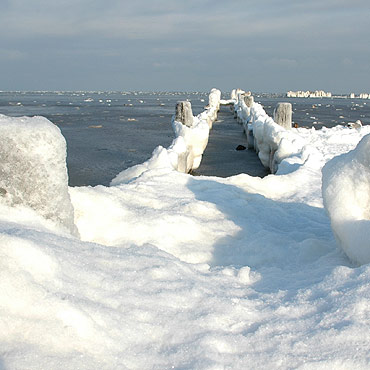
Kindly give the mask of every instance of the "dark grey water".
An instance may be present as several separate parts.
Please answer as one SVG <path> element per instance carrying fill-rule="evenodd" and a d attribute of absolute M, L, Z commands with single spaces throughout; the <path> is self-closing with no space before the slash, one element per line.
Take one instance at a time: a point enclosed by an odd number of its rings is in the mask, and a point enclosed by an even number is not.
<path fill-rule="evenodd" d="M 280 97 L 270 98 L 261 96 L 254 99 L 263 105 L 267 114 L 272 117 L 274 108 L 278 102 L 288 102 L 292 103 L 293 113 L 293 122 L 303 127 L 314 127 L 318 129 L 324 126 L 329 127 L 333 127 L 337 125 L 345 125 L 350 122 L 354 122 L 360 119 L 364 125 L 370 125 L 370 100 L 339 98 L 292 98 Z"/>
<path fill-rule="evenodd" d="M 17 93 L 0 92 L 0 113 L 11 116 L 28 116 L 41 115 L 58 125 L 67 141 L 67 164 L 69 175 L 69 182 L 71 186 L 107 184 L 122 170 L 142 162 L 150 158 L 152 151 L 159 145 L 166 147 L 170 145 L 174 137 L 171 125 L 171 118 L 175 111 L 176 101 L 189 99 L 192 104 L 194 114 L 201 113 L 208 102 L 208 93 L 154 93 L 106 92 L 102 93 L 92 92 L 75 93 L 71 92 L 35 92 Z"/>
<path fill-rule="evenodd" d="M 171 118 L 175 111 L 176 101 L 187 99 L 191 101 L 194 115 L 200 113 L 208 102 L 208 93 L 181 93 L 164 92 L 160 93 L 128 92 L 0 92 L 0 113 L 11 116 L 26 116 L 43 115 L 59 126 L 67 142 L 67 162 L 70 186 L 74 186 L 103 184 L 108 185 L 112 178 L 122 170 L 147 160 L 157 145 L 168 147 L 174 138 L 171 125 Z M 359 119 L 365 124 L 370 124 L 370 102 L 357 99 L 300 99 L 264 96 L 256 95 L 255 100 L 263 105 L 270 116 L 278 101 L 290 101 L 293 105 L 293 120 L 301 126 L 330 127 Z"/>

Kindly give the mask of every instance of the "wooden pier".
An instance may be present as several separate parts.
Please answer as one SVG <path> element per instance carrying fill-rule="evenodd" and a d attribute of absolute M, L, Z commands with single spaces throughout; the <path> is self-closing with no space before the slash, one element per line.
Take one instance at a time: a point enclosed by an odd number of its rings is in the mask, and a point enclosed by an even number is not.
<path fill-rule="evenodd" d="M 204 152 L 200 167 L 192 172 L 193 175 L 215 176 L 222 177 L 227 177 L 243 173 L 253 176 L 265 177 L 270 172 L 261 163 L 256 152 L 252 149 L 247 150 L 248 146 L 246 135 L 244 134 L 242 125 L 238 124 L 234 118 L 233 113 L 228 105 L 224 105 L 219 112 L 217 121 L 213 122 L 213 127 L 210 133 L 208 144 Z M 242 147 L 246 148 L 243 150 L 237 150 L 238 146 Z"/>

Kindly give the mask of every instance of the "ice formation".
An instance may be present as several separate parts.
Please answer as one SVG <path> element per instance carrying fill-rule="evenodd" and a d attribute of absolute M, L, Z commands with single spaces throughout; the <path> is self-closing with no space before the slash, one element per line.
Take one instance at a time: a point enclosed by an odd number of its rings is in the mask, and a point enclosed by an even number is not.
<path fill-rule="evenodd" d="M 274 121 L 279 125 L 283 127 L 287 130 L 290 130 L 292 126 L 292 104 L 287 102 L 279 102 L 281 103 L 277 103 L 277 104 L 274 111 Z"/>
<path fill-rule="evenodd" d="M 43 117 L 30 117 L 12 118 L 0 114 L 0 134 L 1 138 L 0 155 L 0 201 L 10 205 L 21 205 L 30 207 L 44 217 L 61 225 L 77 236 L 77 230 L 74 224 L 74 213 L 68 190 L 68 177 L 66 163 L 66 142 L 58 127 Z"/>
<path fill-rule="evenodd" d="M 142 369 L 247 369 L 251 367 L 258 369 L 369 369 L 369 333 L 370 265 L 355 266 L 337 247 L 323 203 L 321 170 L 323 165 L 334 157 L 354 149 L 361 139 L 370 133 L 369 125 L 356 130 L 345 127 L 318 130 L 299 128 L 285 131 L 267 116 L 260 105 L 254 103 L 240 120 L 252 133 L 263 159 L 277 168 L 277 174 L 260 179 L 243 174 L 224 179 L 215 177 L 193 177 L 187 174 L 193 160 L 191 146 L 196 139 L 179 125 L 177 137 L 168 149 L 157 147 L 148 161 L 125 171 L 118 176 L 113 186 L 79 187 L 69 189 L 81 240 L 55 230 L 44 218 L 30 208 L 13 207 L 0 201 L 0 369 Z M 354 152 L 334 159 L 324 169 L 324 198 L 329 211 L 340 221 L 363 217 L 361 222 L 347 230 L 355 242 L 360 242 L 360 232 L 368 236 L 360 224 L 369 219 L 369 190 L 369 135 Z M 209 117 L 215 117 L 216 109 L 210 107 L 192 124 L 193 130 L 201 120 L 210 127 Z M 232 101 L 220 101 L 240 108 L 247 102 L 237 101 L 235 92 Z M 13 137 L 17 127 L 7 125 Z M 333 174 L 336 168 L 344 171 L 342 176 Z M 359 208 L 354 215 L 350 203 Z M 350 196 L 342 191 L 352 189 Z"/>
<path fill-rule="evenodd" d="M 177 104 L 176 113 L 173 117 L 172 122 L 172 126 L 175 134 L 175 138 L 169 148 L 158 147 L 154 150 L 151 158 L 142 164 L 137 165 L 121 172 L 111 181 L 111 185 L 116 185 L 127 182 L 139 176 L 149 169 L 157 169 L 162 168 L 173 169 L 180 172 L 187 173 L 199 167 L 203 153 L 208 143 L 209 133 L 213 123 L 217 118 L 217 113 L 220 107 L 221 92 L 217 89 L 212 89 L 209 95 L 209 104 L 204 111 L 196 116 L 192 116 L 191 102 L 181 102 Z"/>
<path fill-rule="evenodd" d="M 299 166 L 309 161 L 313 164 L 317 162 L 317 153 L 313 146 L 307 146 L 304 140 L 293 130 L 287 130 L 282 126 L 278 124 L 270 117 L 266 113 L 261 105 L 253 101 L 248 93 L 241 91 L 232 93 L 232 96 L 236 96 L 234 103 L 235 114 L 238 122 L 242 124 L 248 139 L 248 146 L 255 149 L 263 165 L 270 169 L 271 173 L 282 174 L 295 170 Z"/>
<path fill-rule="evenodd" d="M 349 258 L 359 264 L 363 264 L 370 263 L 370 135 L 366 135 L 361 141 L 355 149 L 340 156 L 334 158 L 325 165 L 323 169 L 323 196 L 325 207 L 329 213 L 333 230 L 339 243 Z"/>

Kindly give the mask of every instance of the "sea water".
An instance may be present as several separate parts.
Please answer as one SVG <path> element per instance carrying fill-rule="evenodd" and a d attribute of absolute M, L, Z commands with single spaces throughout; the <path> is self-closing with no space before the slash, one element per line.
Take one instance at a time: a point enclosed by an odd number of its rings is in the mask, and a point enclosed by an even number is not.
<path fill-rule="evenodd" d="M 208 102 L 208 93 L 196 92 L 189 93 L 179 92 L 0 92 L 0 113 L 11 116 L 28 116 L 41 115 L 58 125 L 67 141 L 67 163 L 70 186 L 95 185 L 107 185 L 121 171 L 136 164 L 142 163 L 150 157 L 153 150 L 159 145 L 166 147 L 170 145 L 174 137 L 171 125 L 171 120 L 177 101 L 186 100 L 191 101 L 194 115 L 203 111 Z M 267 113 L 272 116 L 273 110 L 278 102 L 287 101 L 293 104 L 293 121 L 300 126 L 321 128 L 323 126 L 332 127 L 339 124 L 344 125 L 359 119 L 365 124 L 370 124 L 370 102 L 358 99 L 323 98 L 319 99 L 288 98 L 266 94 L 255 95 L 255 100 L 263 105 Z M 225 94 L 224 98 L 228 98 L 230 94 Z"/>
<path fill-rule="evenodd" d="M 174 137 L 171 125 L 171 118 L 175 111 L 176 102 L 182 100 L 191 100 L 194 114 L 199 114 L 207 103 L 208 93 L 171 93 L 115 92 L 1 92 L 0 97 L 0 113 L 12 116 L 26 116 L 41 115 L 46 117 L 60 128 L 67 142 L 67 164 L 69 175 L 69 185 L 74 186 L 107 184 L 122 170 L 149 159 L 152 152 L 159 144 L 166 148 L 170 145 Z"/>
<path fill-rule="evenodd" d="M 359 99 L 339 98 L 290 98 L 263 94 L 255 98 L 256 101 L 262 104 L 267 114 L 273 117 L 273 110 L 275 109 L 277 102 L 288 102 L 292 103 L 293 115 L 292 121 L 302 127 L 314 127 L 318 129 L 324 127 L 333 127 L 337 125 L 346 125 L 350 122 L 354 122 L 357 120 L 361 120 L 363 124 L 370 125 L 370 100 Z"/>

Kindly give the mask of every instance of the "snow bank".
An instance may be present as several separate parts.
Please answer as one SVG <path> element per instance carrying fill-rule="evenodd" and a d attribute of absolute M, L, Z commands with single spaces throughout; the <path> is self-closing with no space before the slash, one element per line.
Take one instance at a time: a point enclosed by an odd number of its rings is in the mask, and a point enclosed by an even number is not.
<path fill-rule="evenodd" d="M 191 119 L 186 119 L 186 123 L 176 120 L 176 115 L 173 116 L 172 125 L 176 137 L 168 149 L 164 149 L 163 147 L 159 147 L 154 150 L 151 158 L 145 162 L 123 171 L 114 178 L 111 183 L 112 186 L 127 182 L 139 176 L 147 170 L 162 169 L 174 170 L 185 173 L 189 173 L 190 171 L 198 168 L 201 162 L 203 153 L 208 143 L 209 133 L 213 123 L 217 118 L 217 112 L 219 111 L 221 94 L 220 90 L 212 89 L 209 95 L 209 103 L 206 110 Z M 189 109 L 191 113 L 191 104 L 187 101 L 186 108 L 186 115 L 189 115 Z"/>
<path fill-rule="evenodd" d="M 369 338 L 368 301 L 370 297 L 370 265 L 352 269 L 345 257 L 338 253 L 325 210 L 302 203 L 289 193 L 289 201 L 283 201 L 277 189 L 287 191 L 288 185 L 299 188 L 293 174 L 256 179 L 244 174 L 226 179 L 208 177 L 194 177 L 175 171 L 156 170 L 148 170 L 130 183 L 112 187 L 103 186 L 71 188 L 71 196 L 82 241 L 55 233 L 30 213 L 17 213 L 17 209 L 0 204 L 0 363 L 4 369 L 101 369 L 249 369 L 252 362 L 255 369 L 275 368 L 288 369 L 303 368 L 366 369 L 369 365 Z"/>
<path fill-rule="evenodd" d="M 74 213 L 68 190 L 68 177 L 66 163 L 66 142 L 58 127 L 43 117 L 30 117 L 12 118 L 0 114 L 0 134 L 1 138 L 0 153 L 0 202 L 14 206 L 21 205 L 30 207 L 44 217 L 61 225 L 72 233 L 77 235 L 77 230 L 74 224 Z"/>
<path fill-rule="evenodd" d="M 333 230 L 340 245 L 349 258 L 359 264 L 363 264 L 370 263 L 370 135 L 366 135 L 353 151 L 334 158 L 326 164 L 323 170 L 323 181 L 322 188 L 324 203 L 330 217 Z"/>

